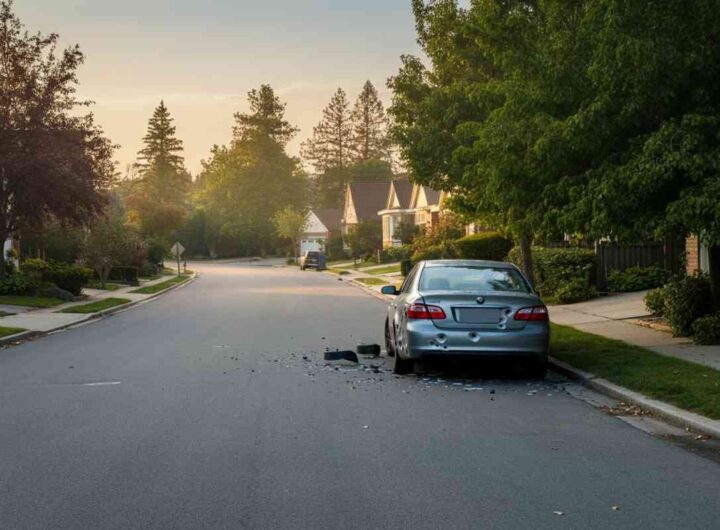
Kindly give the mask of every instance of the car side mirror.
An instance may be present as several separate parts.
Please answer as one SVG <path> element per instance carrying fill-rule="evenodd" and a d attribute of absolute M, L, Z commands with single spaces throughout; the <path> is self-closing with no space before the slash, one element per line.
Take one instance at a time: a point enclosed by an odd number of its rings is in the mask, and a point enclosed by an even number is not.
<path fill-rule="evenodd" d="M 398 290 L 397 290 L 396 286 L 392 285 L 388 285 L 390 286 L 385 286 L 381 288 L 381 293 L 385 295 L 395 296 L 399 294 Z"/>

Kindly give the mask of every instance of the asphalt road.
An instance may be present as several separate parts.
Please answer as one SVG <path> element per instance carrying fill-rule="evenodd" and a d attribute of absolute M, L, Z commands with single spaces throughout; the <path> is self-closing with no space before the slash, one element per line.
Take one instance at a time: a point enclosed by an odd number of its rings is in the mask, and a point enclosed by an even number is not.
<path fill-rule="evenodd" d="M 378 372 L 349 366 L 327 366 L 321 356 L 326 347 L 352 348 L 361 341 L 381 341 L 384 303 L 330 275 L 256 265 L 218 264 L 202 266 L 200 279 L 161 298 L 97 322 L 0 351 L 0 525 L 1 529 L 202 528 L 694 528 L 717 528 L 720 517 L 720 465 L 674 444 L 651 436 L 567 394 L 562 382 L 535 383 L 518 380 L 457 380 L 452 375 L 394 378 L 383 359 Z"/>

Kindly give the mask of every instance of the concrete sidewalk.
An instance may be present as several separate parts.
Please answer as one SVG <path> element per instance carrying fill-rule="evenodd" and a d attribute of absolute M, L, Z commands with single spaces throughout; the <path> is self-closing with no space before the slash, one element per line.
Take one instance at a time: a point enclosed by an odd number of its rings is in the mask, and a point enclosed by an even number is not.
<path fill-rule="evenodd" d="M 549 306 L 551 321 L 557 324 L 570 326 L 580 330 L 647 348 L 662 354 L 701 364 L 720 370 L 720 346 L 697 346 L 688 338 L 677 338 L 666 332 L 638 325 L 632 321 L 653 316 L 645 308 L 643 300 L 645 292 L 639 292 L 607 296 L 578 304 Z"/>
<path fill-rule="evenodd" d="M 30 308 L 22 306 L 13 306 L 3 305 L 3 309 L 17 314 L 0 318 L 0 326 L 27 330 L 22 333 L 35 332 L 43 333 L 67 327 L 96 317 L 98 313 L 86 314 L 62 313 L 62 310 L 95 302 L 109 298 L 120 298 L 130 300 L 130 304 L 137 303 L 147 299 L 151 299 L 159 294 L 138 294 L 131 291 L 161 283 L 173 278 L 173 275 L 164 275 L 157 279 L 148 281 L 141 281 L 140 286 L 125 286 L 113 291 L 84 288 L 83 292 L 87 297 L 83 300 L 65 303 L 49 308 Z M 118 309 L 128 307 L 129 303 L 116 308 Z"/>

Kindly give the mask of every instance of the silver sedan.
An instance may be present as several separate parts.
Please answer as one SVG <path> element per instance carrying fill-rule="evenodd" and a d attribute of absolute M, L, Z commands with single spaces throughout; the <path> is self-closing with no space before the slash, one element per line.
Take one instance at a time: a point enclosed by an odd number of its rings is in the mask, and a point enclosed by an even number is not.
<path fill-rule="evenodd" d="M 521 271 L 513 265 L 505 262 L 465 260 L 440 260 L 419 262 L 408 275 L 399 290 L 394 286 L 383 287 L 382 292 L 395 297 L 389 306 L 385 326 L 385 339 L 388 354 L 395 357 L 394 373 L 405 374 L 413 371 L 415 361 L 425 358 L 448 356 L 510 357 L 519 361 L 529 368 L 534 377 L 543 377 L 546 370 L 550 333 L 547 309 Z"/>

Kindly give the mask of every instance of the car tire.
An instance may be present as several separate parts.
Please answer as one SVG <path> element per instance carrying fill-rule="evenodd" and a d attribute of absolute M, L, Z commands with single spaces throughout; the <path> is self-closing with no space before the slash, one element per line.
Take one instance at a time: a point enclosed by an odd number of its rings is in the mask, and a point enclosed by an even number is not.
<path fill-rule="evenodd" d="M 410 359 L 402 359 L 396 351 L 394 358 L 393 372 L 398 375 L 404 375 L 412 373 L 414 370 L 414 361 Z"/>
<path fill-rule="evenodd" d="M 387 355 L 390 357 L 394 357 L 396 354 L 391 338 L 390 333 L 389 323 L 386 319 L 385 328 L 385 343 Z"/>

